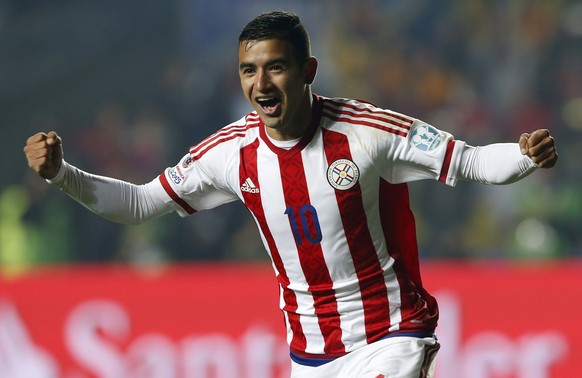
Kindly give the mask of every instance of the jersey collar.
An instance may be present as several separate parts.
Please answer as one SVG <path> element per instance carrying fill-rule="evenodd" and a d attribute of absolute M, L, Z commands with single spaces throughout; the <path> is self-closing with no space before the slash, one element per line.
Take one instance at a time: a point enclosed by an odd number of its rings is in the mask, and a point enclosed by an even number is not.
<path fill-rule="evenodd" d="M 323 100 L 320 96 L 313 94 L 312 111 L 312 121 L 306 133 L 295 146 L 287 150 L 276 146 L 269 138 L 266 133 L 266 128 L 262 120 L 259 117 L 260 128 L 259 126 L 261 140 L 276 154 L 282 157 L 289 157 L 293 156 L 301 151 L 309 144 L 319 127 L 322 112 Z"/>

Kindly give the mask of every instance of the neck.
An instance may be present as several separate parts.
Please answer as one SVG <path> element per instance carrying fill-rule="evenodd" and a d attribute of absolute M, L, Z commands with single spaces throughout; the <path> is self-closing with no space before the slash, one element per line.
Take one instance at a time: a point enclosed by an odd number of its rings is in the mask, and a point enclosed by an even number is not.
<path fill-rule="evenodd" d="M 308 90 L 303 100 L 298 108 L 295 112 L 295 116 L 288 120 L 285 125 L 276 128 L 270 127 L 266 127 L 266 131 L 269 137 L 275 140 L 284 141 L 294 140 L 302 137 L 309 129 L 312 121 L 313 105 L 313 97 L 310 90 Z"/>

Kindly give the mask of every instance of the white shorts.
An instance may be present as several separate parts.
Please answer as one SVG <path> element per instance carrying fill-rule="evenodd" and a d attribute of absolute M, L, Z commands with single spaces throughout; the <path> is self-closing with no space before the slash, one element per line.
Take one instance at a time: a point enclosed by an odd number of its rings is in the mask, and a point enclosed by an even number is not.
<path fill-rule="evenodd" d="M 440 345 L 434 337 L 421 338 L 402 336 L 394 336 L 375 342 L 323 365 L 315 367 L 298 364 L 292 361 L 291 378 L 425 378 L 433 378 L 435 357 Z"/>

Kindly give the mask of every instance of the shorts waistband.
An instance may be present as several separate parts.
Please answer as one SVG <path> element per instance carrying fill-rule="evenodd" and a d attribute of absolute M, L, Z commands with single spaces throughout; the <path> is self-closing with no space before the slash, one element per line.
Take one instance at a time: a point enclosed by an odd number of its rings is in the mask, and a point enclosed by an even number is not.
<path fill-rule="evenodd" d="M 322 356 L 322 358 L 307 357 L 301 356 L 294 352 L 290 350 L 290 356 L 291 360 L 298 364 L 313 367 L 321 366 L 334 360 L 342 356 L 327 358 Z M 381 338 L 378 340 L 383 340 L 388 338 L 399 337 L 411 337 L 422 338 L 431 337 L 436 340 L 437 338 L 435 333 L 406 332 L 395 332 L 397 333 L 392 333 Z"/>

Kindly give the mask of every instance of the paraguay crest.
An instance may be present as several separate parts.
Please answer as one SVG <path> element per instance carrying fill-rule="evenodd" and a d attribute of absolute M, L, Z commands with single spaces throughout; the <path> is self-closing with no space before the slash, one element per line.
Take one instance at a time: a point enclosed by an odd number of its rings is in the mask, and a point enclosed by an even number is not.
<path fill-rule="evenodd" d="M 356 164 L 348 159 L 338 159 L 331 163 L 327 171 L 327 178 L 330 185 L 337 190 L 347 190 L 355 186 L 358 181 L 360 173 Z"/>

